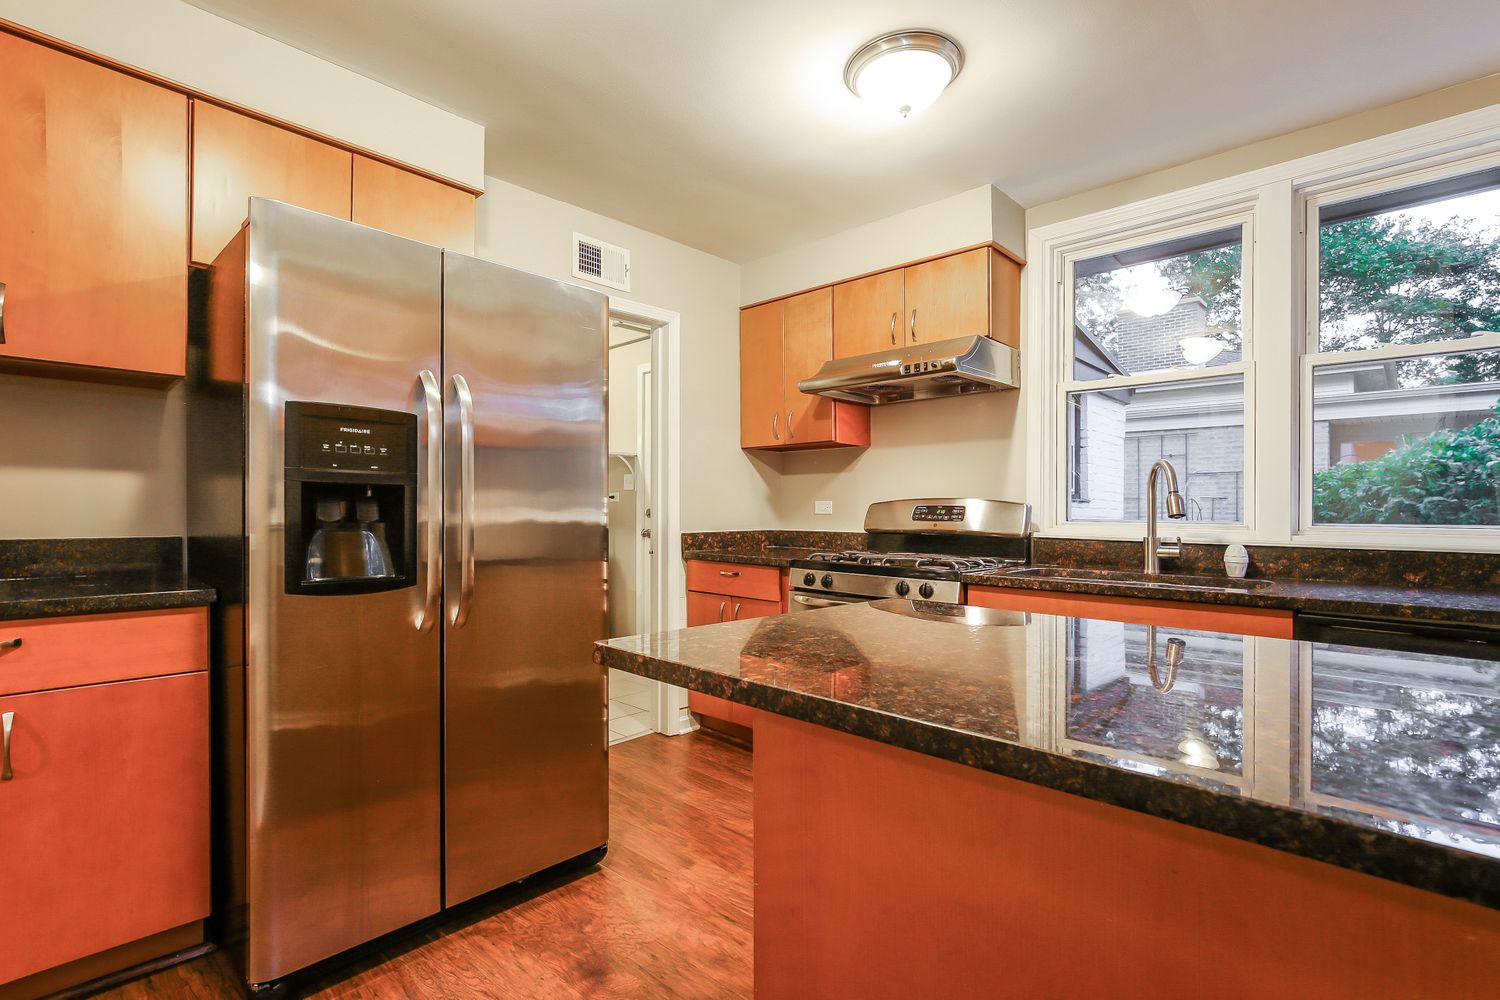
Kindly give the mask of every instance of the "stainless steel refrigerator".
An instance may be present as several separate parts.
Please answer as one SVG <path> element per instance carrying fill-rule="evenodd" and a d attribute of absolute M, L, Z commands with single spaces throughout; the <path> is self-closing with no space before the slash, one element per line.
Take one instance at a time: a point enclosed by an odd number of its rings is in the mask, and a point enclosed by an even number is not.
<path fill-rule="evenodd" d="M 220 589 L 214 632 L 219 931 L 251 986 L 265 984 L 557 863 L 601 855 L 607 839 L 607 695 L 590 644 L 604 632 L 606 300 L 593 292 L 274 202 L 251 200 L 247 224 L 197 283 L 188 393 L 190 570 Z"/>

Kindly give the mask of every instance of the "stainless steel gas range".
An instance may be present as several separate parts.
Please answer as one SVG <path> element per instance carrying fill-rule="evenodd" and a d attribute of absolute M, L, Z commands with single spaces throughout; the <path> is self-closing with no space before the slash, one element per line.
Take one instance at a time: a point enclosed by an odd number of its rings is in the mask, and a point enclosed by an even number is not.
<path fill-rule="evenodd" d="M 868 508 L 864 525 L 871 548 L 867 551 L 820 552 L 790 564 L 790 610 L 794 612 L 895 597 L 957 604 L 963 597 L 962 575 L 1027 564 L 1030 550 L 1029 504 L 1006 501 L 965 498 L 926 499 L 877 502 Z"/>

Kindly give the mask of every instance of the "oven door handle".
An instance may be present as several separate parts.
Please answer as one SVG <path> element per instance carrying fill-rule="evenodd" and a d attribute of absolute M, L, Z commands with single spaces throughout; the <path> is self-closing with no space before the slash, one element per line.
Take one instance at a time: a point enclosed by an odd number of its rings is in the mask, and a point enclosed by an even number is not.
<path fill-rule="evenodd" d="M 859 600 L 833 600 L 811 597 L 799 594 L 794 594 L 791 599 L 798 603 L 811 608 L 823 608 L 841 606 L 854 603 L 865 603 Z"/>

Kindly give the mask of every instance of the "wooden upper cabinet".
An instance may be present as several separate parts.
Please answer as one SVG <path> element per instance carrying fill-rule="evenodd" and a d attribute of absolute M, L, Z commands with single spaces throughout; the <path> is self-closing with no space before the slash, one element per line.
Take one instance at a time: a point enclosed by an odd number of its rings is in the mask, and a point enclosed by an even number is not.
<path fill-rule="evenodd" d="M 122 370 L 161 376 L 181 376 L 185 370 L 187 270 L 184 256 L 188 198 L 187 99 L 179 94 L 8 34 L 0 34 L 0 227 L 0 282 L 5 285 L 0 363 L 17 371 L 38 363 Z"/>
<path fill-rule="evenodd" d="M 798 389 L 798 382 L 816 374 L 824 363 L 833 357 L 833 289 L 823 288 L 791 297 L 784 302 L 782 362 L 783 369 L 785 414 L 783 436 L 788 446 L 833 440 L 835 401 L 825 397 L 805 394 Z"/>
<path fill-rule="evenodd" d="M 475 197 L 467 192 L 394 166 L 356 154 L 353 158 L 352 217 L 354 222 L 462 253 L 473 254 L 475 241 Z"/>
<path fill-rule="evenodd" d="M 988 336 L 990 331 L 989 256 L 993 251 L 982 246 L 977 249 L 904 268 L 905 343 L 911 345 L 974 335 Z"/>
<path fill-rule="evenodd" d="M 350 219 L 353 155 L 348 151 L 203 101 L 193 102 L 193 176 L 192 261 L 210 264 L 245 221 L 249 197 L 266 197 L 343 219 Z"/>
<path fill-rule="evenodd" d="M 783 304 L 780 300 L 741 311 L 740 345 L 741 435 L 743 448 L 779 447 L 782 441 L 781 422 L 781 406 L 784 396 L 782 353 L 783 325 Z"/>
<path fill-rule="evenodd" d="M 904 344 L 906 335 L 902 269 L 896 269 L 841 283 L 833 286 L 833 357 L 843 358 L 898 348 Z"/>
<path fill-rule="evenodd" d="M 869 407 L 801 394 L 796 383 L 814 374 L 832 355 L 832 290 L 825 288 L 741 310 L 741 416 L 742 448 L 785 450 L 870 445 Z"/>

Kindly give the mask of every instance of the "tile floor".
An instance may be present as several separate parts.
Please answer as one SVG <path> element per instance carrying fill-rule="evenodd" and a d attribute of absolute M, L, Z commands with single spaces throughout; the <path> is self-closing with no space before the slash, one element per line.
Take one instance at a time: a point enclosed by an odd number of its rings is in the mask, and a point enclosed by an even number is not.
<path fill-rule="evenodd" d="M 652 732 L 650 705 L 655 694 L 653 681 L 620 671 L 611 669 L 609 675 L 609 724 L 610 744 L 614 745 Z"/>

